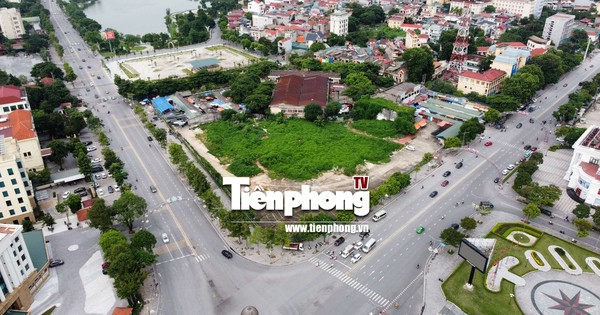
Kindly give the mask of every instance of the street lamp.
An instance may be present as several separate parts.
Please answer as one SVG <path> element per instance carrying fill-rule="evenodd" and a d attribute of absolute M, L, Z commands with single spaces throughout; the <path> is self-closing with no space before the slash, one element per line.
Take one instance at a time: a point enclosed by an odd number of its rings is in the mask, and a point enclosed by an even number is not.
<path fill-rule="evenodd" d="M 513 299 L 515 295 L 511 293 L 509 294 L 510 300 L 509 299 L 509 304 L 510 306 L 512 302 L 512 298 Z"/>

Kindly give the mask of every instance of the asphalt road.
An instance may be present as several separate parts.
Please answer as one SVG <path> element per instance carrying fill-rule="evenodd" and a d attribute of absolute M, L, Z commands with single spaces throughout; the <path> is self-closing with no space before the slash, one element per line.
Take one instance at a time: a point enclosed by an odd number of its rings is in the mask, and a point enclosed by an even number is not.
<path fill-rule="evenodd" d="M 236 255 L 231 261 L 221 256 L 220 251 L 227 247 L 214 230 L 210 220 L 201 210 L 197 201 L 155 143 L 147 140 L 147 132 L 119 96 L 114 85 L 101 67 L 100 57 L 94 57 L 53 2 L 43 1 L 51 12 L 57 35 L 66 52 L 63 60 L 71 64 L 79 76 L 74 88 L 104 122 L 107 134 L 112 139 L 111 146 L 125 163 L 132 182 L 136 178 L 137 193 L 148 200 L 150 212 L 140 223 L 160 240 L 161 233 L 167 233 L 170 243 L 158 245 L 159 257 L 155 269 L 159 280 L 160 302 L 159 314 L 237 314 L 245 305 L 256 305 L 263 314 L 366 314 L 379 311 L 397 297 L 403 314 L 417 314 L 420 310 L 422 286 L 421 270 L 416 269 L 417 264 L 423 266 L 430 254 L 428 248 L 431 241 L 437 244 L 440 231 L 472 212 L 471 204 L 490 199 L 496 206 L 495 211 L 520 212 L 521 207 L 508 187 L 501 191 L 493 182 L 504 167 L 519 159 L 523 153 L 521 142 L 537 143 L 542 151 L 550 145 L 533 139 L 553 138 L 548 131 L 542 131 L 537 121 L 549 118 L 552 112 L 585 77 L 591 77 L 598 68 L 583 70 L 590 65 L 589 61 L 563 78 L 560 83 L 541 92 L 542 107 L 528 116 L 514 115 L 507 124 L 508 132 L 486 129 L 486 134 L 495 144 L 489 147 L 474 143 L 479 155 L 465 152 L 445 159 L 445 164 L 431 176 L 415 179 L 420 182 L 405 195 L 398 195 L 386 201 L 387 219 L 371 224 L 372 236 L 378 240 L 378 245 L 357 264 L 351 264 L 348 259 L 335 261 L 331 268 L 329 258 L 322 254 L 315 260 L 287 267 L 277 267 L 258 265 Z M 451 170 L 448 187 L 440 187 L 444 170 Z M 93 94 L 98 94 L 100 98 L 117 96 L 117 100 L 99 101 Z M 464 160 L 465 167 L 458 170 L 454 168 L 454 162 Z M 414 232 L 419 225 L 427 228 L 425 233 L 418 235 Z M 152 194 L 148 189 L 149 185 L 157 186 L 159 192 Z M 436 198 L 427 197 L 434 189 L 440 193 Z M 347 243 L 357 240 L 357 236 L 348 236 Z M 513 128 L 519 122 L 523 122 L 523 129 Z M 531 116 L 536 120 L 534 124 L 527 122 Z M 87 94 L 84 88 L 94 85 Z M 593 61 L 599 65 L 597 54 Z M 575 235 L 571 228 L 566 232 Z"/>

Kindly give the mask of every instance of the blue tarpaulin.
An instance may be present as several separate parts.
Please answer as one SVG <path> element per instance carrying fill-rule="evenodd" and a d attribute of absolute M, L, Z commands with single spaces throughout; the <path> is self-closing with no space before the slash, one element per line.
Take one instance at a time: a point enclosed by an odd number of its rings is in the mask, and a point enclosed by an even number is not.
<path fill-rule="evenodd" d="M 158 97 L 154 99 L 153 98 L 152 103 L 153 105 L 160 114 L 163 114 L 168 111 L 172 111 L 174 109 L 172 105 L 169 103 L 165 97 Z"/>

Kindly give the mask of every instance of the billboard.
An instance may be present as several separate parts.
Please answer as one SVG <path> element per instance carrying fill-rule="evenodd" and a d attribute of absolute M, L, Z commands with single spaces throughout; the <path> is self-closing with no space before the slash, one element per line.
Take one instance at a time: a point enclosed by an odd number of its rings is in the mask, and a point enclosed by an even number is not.
<path fill-rule="evenodd" d="M 115 38 L 115 33 L 112 31 L 107 31 L 102 33 L 104 38 L 107 40 L 114 40 Z"/>
<path fill-rule="evenodd" d="M 465 239 L 463 239 L 459 247 L 458 254 L 461 257 L 474 267 L 483 273 L 485 273 L 487 269 L 488 261 L 489 258 L 474 245 Z"/>

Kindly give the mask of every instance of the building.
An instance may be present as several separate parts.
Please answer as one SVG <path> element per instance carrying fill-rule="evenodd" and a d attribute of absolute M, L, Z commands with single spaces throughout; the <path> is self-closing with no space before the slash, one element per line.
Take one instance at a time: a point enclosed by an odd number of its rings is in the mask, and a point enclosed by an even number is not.
<path fill-rule="evenodd" d="M 491 0 L 483 1 L 478 1 L 456 0 L 451 0 L 450 3 L 450 12 L 453 12 L 453 10 L 462 10 L 463 14 L 470 13 L 474 15 L 478 15 L 482 13 L 487 5 L 491 5 Z"/>
<path fill-rule="evenodd" d="M 397 14 L 392 16 L 388 19 L 388 27 L 391 28 L 396 28 L 394 29 L 400 28 L 403 23 L 404 23 L 405 17 L 402 15 Z"/>
<path fill-rule="evenodd" d="M 548 49 L 548 48 L 551 44 L 551 40 L 538 37 L 534 35 L 533 35 L 528 38 L 527 44 L 527 48 L 531 51 L 541 48 L 544 49 Z"/>
<path fill-rule="evenodd" d="M 266 5 L 262 2 L 258 0 L 255 0 L 248 2 L 248 5 L 247 12 L 249 12 L 253 14 L 261 14 L 264 12 L 265 12 Z"/>
<path fill-rule="evenodd" d="M 496 12 L 504 12 L 516 15 L 523 17 L 528 17 L 533 14 L 536 18 L 539 18 L 542 12 L 543 6 L 545 2 L 542 0 L 493 0 L 491 4 L 496 8 Z"/>
<path fill-rule="evenodd" d="M 551 40 L 553 44 L 557 46 L 564 40 L 570 37 L 572 33 L 573 28 L 575 21 L 575 16 L 561 13 L 558 13 L 554 15 L 547 18 L 545 24 L 542 38 Z"/>
<path fill-rule="evenodd" d="M 414 100 L 420 93 L 422 86 L 418 84 L 408 83 L 402 83 L 397 85 L 396 85 L 387 90 L 376 95 L 375 97 L 381 97 L 389 100 L 396 103 L 401 104 L 406 104 Z"/>
<path fill-rule="evenodd" d="M 265 15 L 254 14 L 253 16 L 252 14 L 252 26 L 260 28 L 263 28 L 269 25 L 270 25 L 274 24 L 274 20 L 273 17 Z"/>
<path fill-rule="evenodd" d="M 44 164 L 41 152 L 40 142 L 36 133 L 31 112 L 26 110 L 16 110 L 5 116 L 0 116 L 0 134 L 4 136 L 7 139 L 15 139 L 20 158 L 26 170 L 35 172 L 44 169 Z"/>
<path fill-rule="evenodd" d="M 20 13 L 17 9 L 13 8 L 0 8 L 0 29 L 5 37 L 9 39 L 16 39 L 21 37 L 21 35 L 25 34 L 25 29 L 21 17 Z"/>
<path fill-rule="evenodd" d="M 15 110 L 19 109 L 30 110 L 30 105 L 29 105 L 25 89 L 12 85 L 7 85 L 5 86 L 0 86 L 0 115 L 7 114 Z"/>
<path fill-rule="evenodd" d="M 412 48 L 416 48 L 421 47 L 421 43 L 419 39 L 419 35 L 414 32 L 415 31 L 409 30 L 406 32 L 405 43 L 405 47 L 408 49 Z"/>
<path fill-rule="evenodd" d="M 0 130 L 0 192 L 2 196 L 0 203 L 0 223 L 8 223 L 19 224 L 24 220 L 28 220 L 35 221 L 31 204 L 33 197 L 33 190 L 26 170 L 24 166 L 16 139 L 12 138 L 8 138 L 4 136 L 4 130 Z"/>
<path fill-rule="evenodd" d="M 351 13 L 346 11 L 336 11 L 330 15 L 330 33 L 338 35 L 344 35 L 348 34 L 348 21 Z"/>
<path fill-rule="evenodd" d="M 270 105 L 271 113 L 276 114 L 281 112 L 287 117 L 293 116 L 304 117 L 304 107 L 309 104 L 316 103 L 324 108 L 327 104 L 329 92 L 329 79 L 325 76 L 309 74 L 305 76 L 297 75 L 289 75 L 280 77 L 272 97 Z"/>
<path fill-rule="evenodd" d="M 459 76 L 457 89 L 466 94 L 473 92 L 486 96 L 498 93 L 500 84 L 506 76 L 506 72 L 495 69 L 491 69 L 481 73 L 466 71 L 462 72 Z"/>
<path fill-rule="evenodd" d="M 570 165 L 565 175 L 564 179 L 569 181 L 567 185 L 568 189 L 573 191 L 575 195 L 589 205 L 596 206 L 600 205 L 600 172 L 599 168 L 600 160 L 600 127 L 596 126 L 590 126 L 572 146 L 574 150 Z"/>
<path fill-rule="evenodd" d="M 516 73 L 520 69 L 525 66 L 530 56 L 530 52 L 526 50 L 517 49 L 509 48 L 502 51 L 502 53 L 496 56 L 491 65 L 491 68 L 501 70 L 507 73 L 507 77 L 510 77 Z"/>

